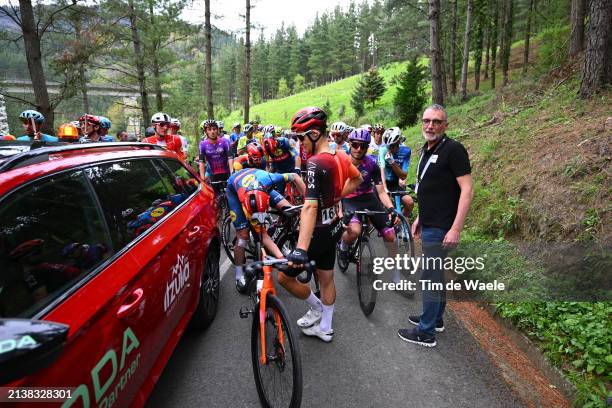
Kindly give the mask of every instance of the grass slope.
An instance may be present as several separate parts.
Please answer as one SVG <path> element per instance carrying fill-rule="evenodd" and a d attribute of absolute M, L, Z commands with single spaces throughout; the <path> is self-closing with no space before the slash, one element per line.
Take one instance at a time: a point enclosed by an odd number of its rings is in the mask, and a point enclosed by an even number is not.
<path fill-rule="evenodd" d="M 259 117 L 264 124 L 273 123 L 287 128 L 293 115 L 301 108 L 305 106 L 324 106 L 328 100 L 331 107 L 331 121 L 341 120 L 338 111 L 341 105 L 344 105 L 344 113 L 342 118 L 353 117 L 355 113 L 350 105 L 351 94 L 361 75 L 355 75 L 350 77 L 280 99 L 271 100 L 251 107 L 250 112 L 250 118 Z M 387 119 L 391 119 L 392 101 L 394 94 L 395 86 L 390 85 L 390 81 L 404 69 L 406 63 L 393 63 L 379 68 L 379 72 L 383 77 L 387 86 L 387 90 L 384 95 L 377 103 L 374 108 L 367 106 L 366 115 L 372 123 L 376 117 L 381 117 L 381 108 Z M 243 116 L 242 111 L 235 111 L 223 119 L 228 124 L 236 122 L 242 122 Z"/>

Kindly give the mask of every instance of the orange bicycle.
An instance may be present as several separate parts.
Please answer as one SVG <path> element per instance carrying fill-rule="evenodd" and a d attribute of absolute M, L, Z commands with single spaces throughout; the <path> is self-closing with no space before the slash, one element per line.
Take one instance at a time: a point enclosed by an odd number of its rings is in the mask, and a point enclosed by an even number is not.
<path fill-rule="evenodd" d="M 262 248 L 262 260 L 250 264 L 245 267 L 245 273 L 255 277 L 251 282 L 249 289 L 250 296 L 254 303 L 254 308 L 250 310 L 243 306 L 239 312 L 241 318 L 247 318 L 249 314 L 253 315 L 251 335 L 251 343 L 252 363 L 256 386 L 261 405 L 266 408 L 271 407 L 287 407 L 296 408 L 301 405 L 302 391 L 302 371 L 300 351 L 296 335 L 289 319 L 289 315 L 281 300 L 277 297 L 272 272 L 273 268 L 282 271 L 288 271 L 287 259 L 268 258 Z M 314 261 L 306 266 L 306 271 L 310 276 L 315 271 Z"/>

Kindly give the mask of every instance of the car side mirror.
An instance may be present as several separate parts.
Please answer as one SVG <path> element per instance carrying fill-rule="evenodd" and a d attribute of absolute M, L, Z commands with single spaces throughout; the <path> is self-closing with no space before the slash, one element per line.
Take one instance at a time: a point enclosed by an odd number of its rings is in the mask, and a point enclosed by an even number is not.
<path fill-rule="evenodd" d="M 61 353 L 68 334 L 69 326 L 60 323 L 23 319 L 0 319 L 0 384 L 5 384 L 34 373 L 51 364 Z"/>

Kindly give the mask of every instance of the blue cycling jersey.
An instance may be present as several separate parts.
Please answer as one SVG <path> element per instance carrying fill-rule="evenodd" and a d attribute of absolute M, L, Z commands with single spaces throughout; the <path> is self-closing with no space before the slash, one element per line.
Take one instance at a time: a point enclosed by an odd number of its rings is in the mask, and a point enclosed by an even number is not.
<path fill-rule="evenodd" d="M 291 145 L 289 140 L 284 137 L 278 137 L 276 140 L 276 149 L 273 154 L 270 155 L 270 163 L 272 171 L 278 173 L 289 173 L 294 171 L 295 165 L 295 158 L 298 154 Z"/>
<path fill-rule="evenodd" d="M 388 150 L 386 145 L 380 147 L 378 153 L 378 161 L 381 168 L 384 168 L 385 180 L 388 182 L 395 183 L 399 182 L 399 178 L 393 171 L 390 165 L 386 163 L 385 157 L 386 157 Z M 408 146 L 401 145 L 397 153 L 393 155 L 394 160 L 400 167 L 404 172 L 408 172 L 409 164 L 410 162 L 411 150 Z"/>
<path fill-rule="evenodd" d="M 342 146 L 343 150 L 349 155 L 350 155 L 350 146 L 348 142 L 344 142 Z M 333 152 L 334 151 L 335 151 L 337 147 L 337 143 L 335 142 L 330 142 L 329 145 Z"/>
<path fill-rule="evenodd" d="M 245 169 L 233 174 L 228 180 L 228 191 L 236 194 L 241 198 L 249 191 L 259 189 L 268 192 L 270 196 L 270 205 L 275 206 L 284 198 L 279 191 L 284 191 L 286 183 L 293 180 L 294 175 L 290 174 L 270 173 L 263 170 L 250 168 L 251 169 Z"/>
<path fill-rule="evenodd" d="M 57 137 L 45 134 L 42 134 L 40 140 L 44 142 L 58 142 L 58 138 Z M 32 138 L 28 135 L 23 135 L 19 137 L 15 140 L 22 141 L 32 141 Z"/>

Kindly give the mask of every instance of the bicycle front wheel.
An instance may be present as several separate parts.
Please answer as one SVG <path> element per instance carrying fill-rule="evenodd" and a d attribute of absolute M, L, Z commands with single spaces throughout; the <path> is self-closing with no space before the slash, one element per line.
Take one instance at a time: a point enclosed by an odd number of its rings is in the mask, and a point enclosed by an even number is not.
<path fill-rule="evenodd" d="M 369 316 L 373 311 L 375 306 L 377 294 L 374 285 L 375 276 L 373 270 L 373 265 L 375 254 L 372 246 L 368 239 L 361 240 L 358 262 L 356 266 L 357 283 L 359 300 L 360 306 L 364 315 Z"/>
<path fill-rule="evenodd" d="M 233 264 L 234 262 L 234 254 L 233 250 L 236 243 L 236 237 L 234 229 L 232 225 L 231 219 L 229 216 L 224 219 L 221 230 L 221 237 L 223 246 L 227 256 Z"/>
<path fill-rule="evenodd" d="M 264 333 L 266 364 L 261 363 L 262 351 L 260 324 L 259 303 L 257 303 L 253 317 L 251 341 L 252 362 L 256 386 L 261 405 L 265 408 L 272 407 L 288 407 L 295 408 L 300 407 L 302 396 L 302 375 L 301 360 L 298 343 L 289 320 L 287 311 L 281 301 L 275 295 L 268 295 L 266 304 Z"/>
<path fill-rule="evenodd" d="M 406 254 L 413 259 L 415 255 L 415 248 L 410 225 L 404 216 L 400 215 L 400 222 L 396 228 L 396 239 L 398 251 L 399 254 Z"/>

